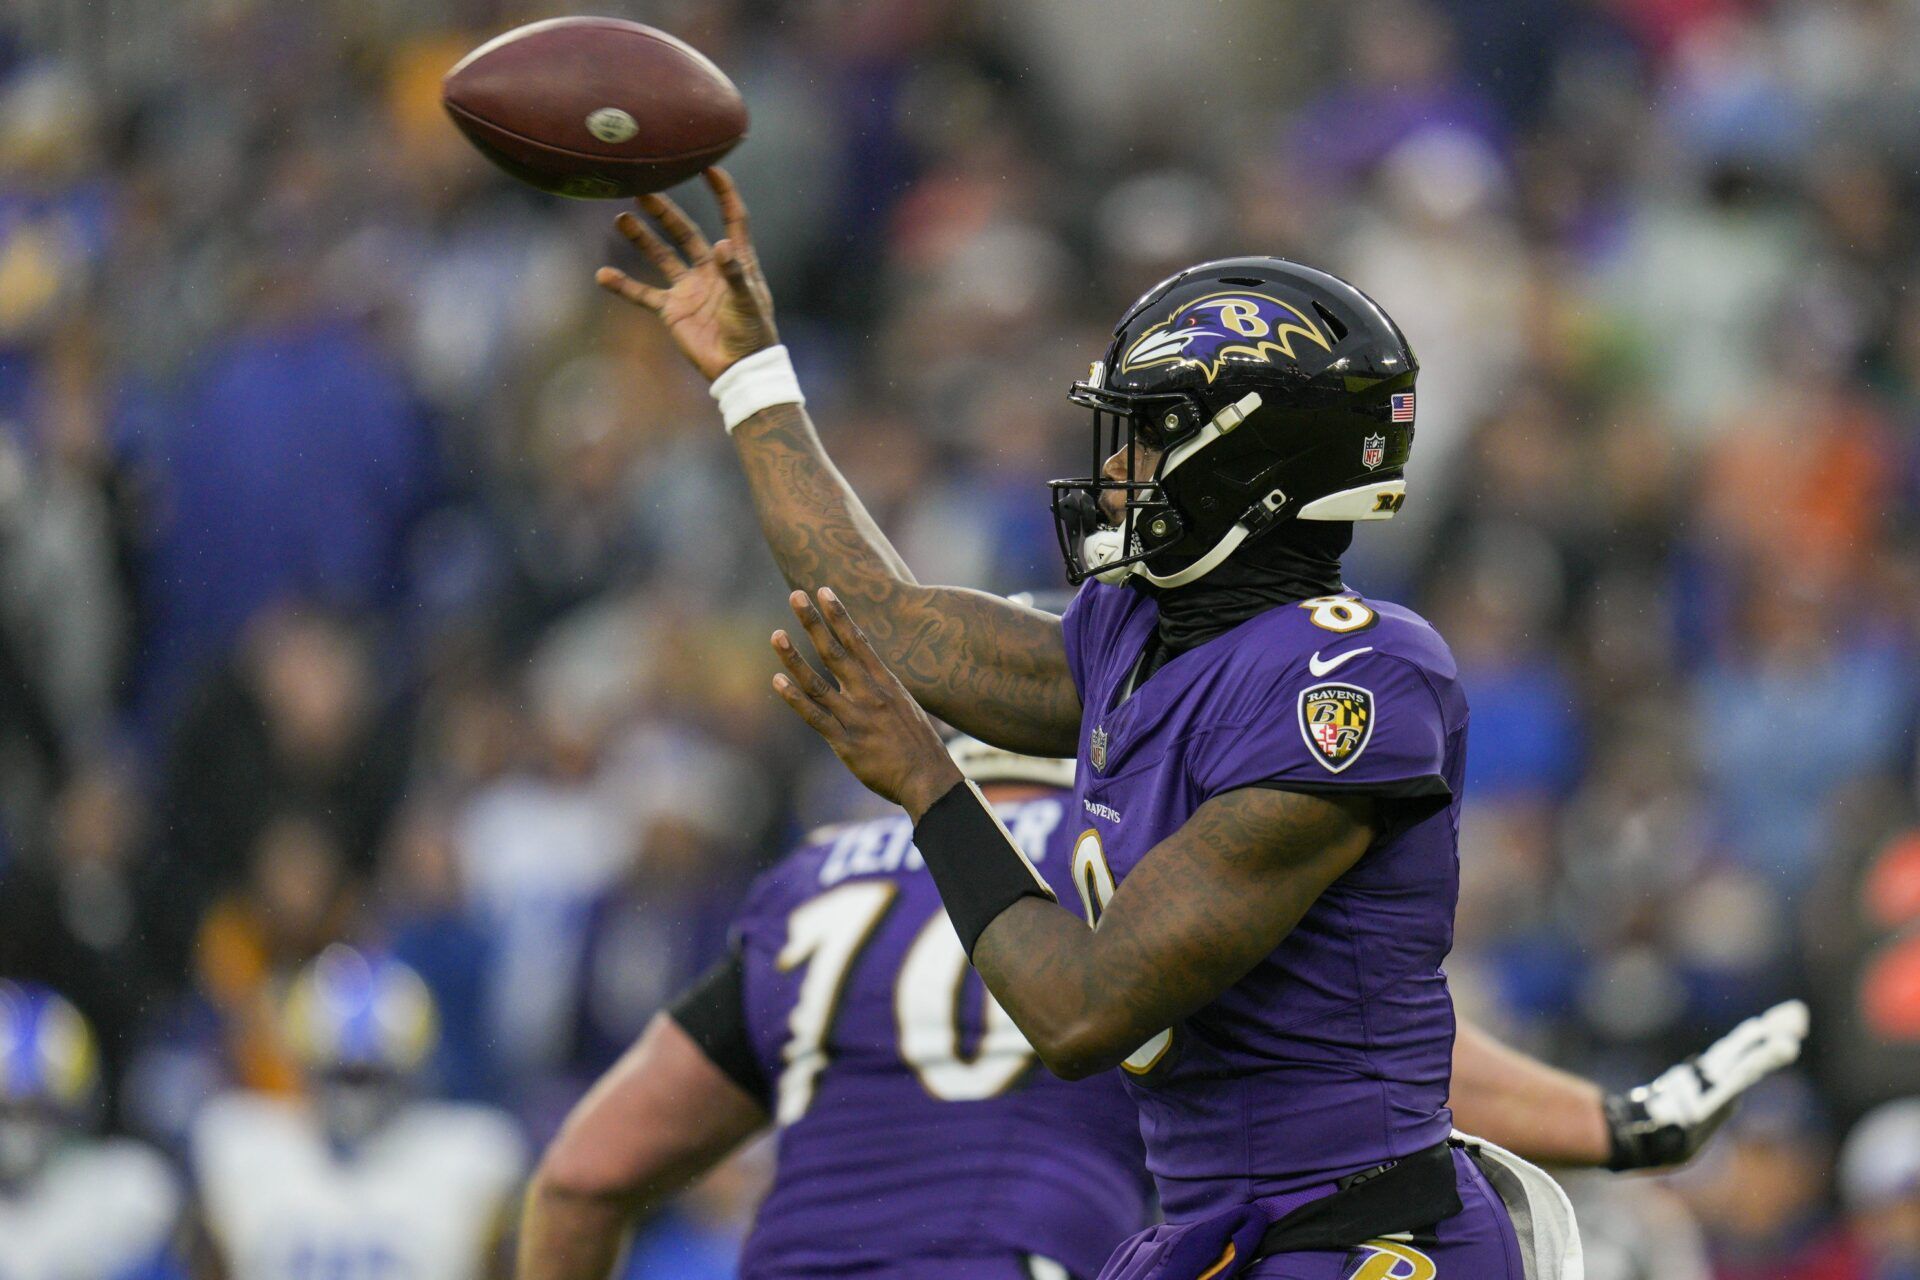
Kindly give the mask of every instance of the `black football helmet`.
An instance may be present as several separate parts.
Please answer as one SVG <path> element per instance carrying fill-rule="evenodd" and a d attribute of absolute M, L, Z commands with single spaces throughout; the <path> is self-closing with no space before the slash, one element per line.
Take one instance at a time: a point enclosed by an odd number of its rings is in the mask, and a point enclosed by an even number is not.
<path fill-rule="evenodd" d="M 1070 580 L 1122 581 L 1134 574 L 1161 588 L 1181 587 L 1208 574 L 1242 545 L 1289 519 L 1344 521 L 1391 519 L 1405 499 L 1404 469 L 1413 441 L 1416 358 L 1397 325 L 1363 292 L 1335 276 L 1282 259 L 1251 256 L 1205 263 L 1181 272 L 1149 290 L 1120 320 L 1104 359 L 1070 393 L 1072 401 L 1093 410 L 1093 466 L 1089 477 L 1051 481 L 1054 517 Z M 1105 458 L 1124 450 L 1131 478 L 1134 451 L 1142 446 L 1162 452 L 1151 478 L 1115 480 L 1101 475 Z M 1110 490 L 1125 495 L 1124 519 L 1115 527 L 1100 516 L 1099 498 Z"/>

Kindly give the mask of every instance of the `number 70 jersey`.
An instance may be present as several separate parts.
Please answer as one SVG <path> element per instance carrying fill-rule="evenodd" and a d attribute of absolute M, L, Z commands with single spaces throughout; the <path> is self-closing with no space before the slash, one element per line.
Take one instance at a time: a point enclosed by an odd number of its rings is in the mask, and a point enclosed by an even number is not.
<path fill-rule="evenodd" d="M 818 1275 L 897 1263 L 903 1276 L 932 1260 L 1032 1254 L 1054 1259 L 1076 1275 L 1095 1275 L 1117 1242 L 1144 1224 L 1148 1194 L 1135 1110 L 1114 1073 L 1070 1085 L 1051 1076 L 968 963 L 902 816 L 824 829 L 755 884 L 737 922 L 748 1030 L 770 1090 L 780 1137 L 775 1179 L 742 1258 L 747 1280 Z M 1069 793 L 1024 791 L 1029 798 L 995 808 L 1064 905 L 1078 909 L 1071 866 L 1075 836 Z"/>

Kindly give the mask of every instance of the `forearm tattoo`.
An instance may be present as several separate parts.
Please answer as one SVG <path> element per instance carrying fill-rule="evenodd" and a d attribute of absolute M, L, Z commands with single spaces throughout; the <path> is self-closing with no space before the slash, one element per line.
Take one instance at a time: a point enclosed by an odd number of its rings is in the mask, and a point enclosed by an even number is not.
<path fill-rule="evenodd" d="M 901 681 L 930 712 L 995 745 L 1032 754 L 1071 755 L 1076 750 L 1081 706 L 1067 664 L 1059 619 L 982 592 L 920 585 L 825 453 L 803 408 L 789 405 L 769 409 L 741 424 L 733 434 L 764 535 L 788 584 L 807 591 L 832 586 Z"/>
<path fill-rule="evenodd" d="M 1092 932 L 1070 913 L 1037 899 L 1016 903 L 987 926 L 973 958 L 992 992 L 1032 1040 L 1094 1041 L 1103 1065 L 1208 1004 L 1278 946 L 1323 890 L 1358 859 L 1373 837 L 1368 803 L 1260 789 L 1243 789 L 1209 800 L 1180 830 L 1147 854 L 1124 880 Z"/>

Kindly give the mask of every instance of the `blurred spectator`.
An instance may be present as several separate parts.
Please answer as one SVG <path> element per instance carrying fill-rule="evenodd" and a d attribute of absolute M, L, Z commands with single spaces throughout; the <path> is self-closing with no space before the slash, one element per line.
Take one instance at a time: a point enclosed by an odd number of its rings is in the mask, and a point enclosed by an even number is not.
<path fill-rule="evenodd" d="M 83 330 L 75 326 L 47 335 L 44 361 L 21 374 L 17 403 L 7 406 L 7 389 L 0 385 L 0 745 L 0 793 L 5 795 L 10 820 L 29 824 L 81 754 L 101 747 L 113 731 L 130 620 L 123 577 L 127 511 L 122 479 L 105 455 L 93 364 L 97 355 Z M 4 384 L 6 355 L 0 346 L 0 384 Z"/>
<path fill-rule="evenodd" d="M 1920 1074 L 1920 832 L 1913 828 L 1910 800 L 1888 788 L 1862 790 L 1840 809 L 1835 853 L 1814 893 L 1803 902 L 1799 924 L 1812 978 L 1829 1014 L 1822 1032 L 1828 1066 L 1825 1077 L 1829 1093 L 1848 1109 L 1860 1109 L 1905 1091 Z"/>
<path fill-rule="evenodd" d="M 168 890 L 187 917 L 245 878 L 260 834 L 276 811 L 295 807 L 325 817 L 344 873 L 366 874 L 404 784 L 407 755 L 407 725 L 387 723 L 366 640 L 338 618 L 309 606 L 287 605 L 265 611 L 253 621 L 234 661 L 212 678 L 186 713 L 169 747 L 164 807 L 165 849 L 172 873 Z"/>
<path fill-rule="evenodd" d="M 174 1246 L 183 1200 L 173 1172 L 156 1153 L 127 1138 L 96 1138 L 89 1133 L 100 1080 L 90 1032 L 82 1015 L 55 992 L 41 986 L 0 981 L 0 1266 L 8 1275 L 76 1280 L 159 1280 L 179 1276 Z"/>
<path fill-rule="evenodd" d="M 560 701 L 558 697 L 535 710 L 523 761 L 506 775 L 476 791 L 454 824 L 461 874 L 494 946 L 488 977 L 486 1026 L 500 1072 L 525 1102 L 539 1097 L 564 1065 L 570 1046 L 570 1021 L 576 1002 L 571 983 L 579 971 L 586 926 L 594 901 L 617 881 L 634 858 L 634 835 L 598 778 L 606 729 L 597 716 L 575 718 L 581 707 Z"/>
<path fill-rule="evenodd" d="M 100 471 L 96 392 L 86 365 L 93 355 L 82 338 L 63 335 L 55 343 L 55 357 L 28 405 L 30 433 L 0 416 L 0 535 L 8 633 L 71 749 L 94 740 L 108 727 L 117 689 L 127 617 L 121 593 L 112 476 Z"/>
<path fill-rule="evenodd" d="M 1575 1173 L 1561 1177 L 1573 1205 L 1580 1231 L 1586 1275 L 1591 1280 L 1712 1280 L 1711 1265 L 1698 1227 L 1676 1197 L 1652 1180 L 1626 1179 L 1598 1173 Z"/>
<path fill-rule="evenodd" d="M 1427 129 L 1452 129 L 1494 145 L 1504 140 L 1505 124 L 1480 90 L 1462 79 L 1452 55 L 1455 36 L 1439 13 L 1420 0 L 1370 0 L 1341 27 L 1351 46 L 1343 65 L 1347 73 L 1306 104 L 1291 124 L 1293 144 L 1307 177 L 1337 182 L 1363 177 L 1410 136 Z"/>
<path fill-rule="evenodd" d="M 585 927 L 575 1060 L 585 1081 L 599 1077 L 643 1030 L 648 1020 L 726 950 L 726 931 L 752 863 L 740 855 L 736 842 L 755 830 L 746 763 L 725 749 L 687 733 L 656 729 L 637 733 L 617 749 L 611 762 L 610 776 L 629 780 L 630 825 L 637 836 L 637 851 L 624 877 L 593 903 Z"/>
<path fill-rule="evenodd" d="M 1819 584 L 1778 577 L 1749 586 L 1738 625 L 1743 641 L 1737 653 L 1706 668 L 1689 714 L 1711 718 L 1720 731 L 1701 761 L 1725 825 L 1724 837 L 1733 855 L 1788 889 L 1803 889 L 1812 878 L 1829 830 L 1829 807 L 1843 785 L 1894 763 L 1903 739 L 1910 733 L 1911 669 L 1902 645 L 1884 643 L 1868 626 L 1840 630 L 1833 622 L 1844 596 Z M 1828 735 L 1827 725 L 1846 723 L 1845 734 Z"/>
<path fill-rule="evenodd" d="M 295 593 L 360 609 L 389 604 L 395 595 L 404 538 L 429 501 L 438 476 L 420 411 L 392 359 L 358 326 L 325 313 L 311 296 L 311 245 L 273 239 L 249 260 L 268 273 L 257 283 L 243 328 L 205 354 L 164 441 L 163 518 L 154 535 L 146 608 L 150 611 L 146 687 L 151 710 L 166 715 L 200 669 L 264 606 Z M 313 211 L 287 210 L 290 219 L 312 218 Z"/>
<path fill-rule="evenodd" d="M 278 1027 L 280 1005 L 295 971 L 330 942 L 345 936 L 352 904 L 345 880 L 344 857 L 336 837 L 320 818 L 287 810 L 267 820 L 250 851 L 248 879 L 241 888 L 217 901 L 203 917 L 196 948 L 197 989 L 218 1015 L 220 1048 L 227 1077 L 247 1088 L 288 1094 L 298 1088 L 297 1072 Z"/>
<path fill-rule="evenodd" d="M 450 816 L 431 804 L 419 802 L 402 812 L 386 849 L 385 864 L 374 898 L 373 932 L 388 939 L 391 953 L 422 976 L 441 1015 L 441 1033 L 428 1076 L 445 1096 L 461 1100 L 479 1100 L 501 1084 L 491 1076 L 492 1055 L 487 1029 L 487 977 L 492 967 L 493 937 L 469 902 L 462 882 Z"/>
<path fill-rule="evenodd" d="M 142 1023 L 159 991 L 142 928 L 149 911 L 143 902 L 142 861 L 148 851 L 143 802 L 124 767 L 94 759 L 73 777 L 55 801 L 47 860 L 20 858 L 0 868 L 0 974 L 33 979 L 65 993 L 98 1032 L 108 1115 Z"/>
<path fill-rule="evenodd" d="M 1755 1088 L 1697 1165 L 1681 1177 L 1680 1184 L 1706 1232 L 1715 1280 L 1863 1280 L 1865 1274 L 1857 1247 L 1824 1216 L 1832 1174 L 1832 1146 L 1826 1120 L 1803 1078 L 1783 1074 Z"/>
<path fill-rule="evenodd" d="M 412 1093 L 414 1079 L 433 1046 L 438 1020 L 425 986 L 411 970 L 390 959 L 336 946 L 303 971 L 276 1010 L 277 1024 L 309 1095 L 304 1103 L 248 1091 L 225 1094 L 209 1103 L 194 1126 L 192 1164 L 210 1252 L 206 1274 L 248 1280 L 296 1274 L 360 1275 L 405 1274 L 475 1280 L 495 1272 L 509 1198 L 524 1172 L 525 1148 L 508 1118 L 487 1108 L 417 1099 Z"/>
<path fill-rule="evenodd" d="M 1852 1230 L 1867 1260 L 1862 1275 L 1868 1280 L 1907 1280 L 1920 1275 L 1920 1098 L 1907 1098 L 1882 1105 L 1861 1119 L 1847 1137 L 1840 1156 L 1840 1183 Z"/>

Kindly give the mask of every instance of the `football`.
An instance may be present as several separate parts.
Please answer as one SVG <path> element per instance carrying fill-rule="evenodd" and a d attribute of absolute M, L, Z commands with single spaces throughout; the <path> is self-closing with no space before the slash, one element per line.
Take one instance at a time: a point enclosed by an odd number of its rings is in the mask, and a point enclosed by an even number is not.
<path fill-rule="evenodd" d="M 491 39 L 460 60 L 442 79 L 442 104 L 456 125 L 485 156 L 517 179 L 554 194 L 583 199 L 624 197 L 660 191 L 689 179 L 730 152 L 746 136 L 747 108 L 735 85 L 709 58 L 679 39 L 644 24 L 604 17 L 566 17 L 531 23 Z"/>

